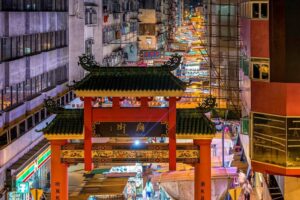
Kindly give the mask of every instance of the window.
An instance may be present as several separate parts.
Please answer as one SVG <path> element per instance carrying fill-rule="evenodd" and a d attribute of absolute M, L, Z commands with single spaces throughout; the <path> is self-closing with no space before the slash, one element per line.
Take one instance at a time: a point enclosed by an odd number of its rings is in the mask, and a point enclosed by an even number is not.
<path fill-rule="evenodd" d="M 24 54 L 26 55 L 31 54 L 32 50 L 31 52 L 31 36 L 29 35 L 25 35 L 24 38 Z"/>
<path fill-rule="evenodd" d="M 41 119 L 42 121 L 46 118 L 45 113 L 45 109 L 42 109 L 41 112 Z"/>
<path fill-rule="evenodd" d="M 91 7 L 87 7 L 85 10 L 85 23 L 86 25 L 91 24 L 97 24 L 97 10 L 96 12 L 95 8 Z"/>
<path fill-rule="evenodd" d="M 266 2 L 262 3 L 252 3 L 252 18 L 257 19 L 267 19 L 268 17 L 268 3 Z"/>
<path fill-rule="evenodd" d="M 261 6 L 261 13 L 260 11 L 261 14 L 261 18 L 268 18 L 268 4 L 266 3 L 262 3 Z"/>
<path fill-rule="evenodd" d="M 85 53 L 88 55 L 92 55 L 92 46 L 94 42 L 92 38 L 88 39 L 85 41 Z"/>
<path fill-rule="evenodd" d="M 33 119 L 31 115 L 28 119 L 27 117 L 27 120 L 28 130 L 32 129 L 34 125 L 33 124 Z"/>
<path fill-rule="evenodd" d="M 66 1 L 67 0 L 1 0 L 0 3 L 0 10 L 2 5 L 2 11 L 65 11 L 67 10 Z"/>
<path fill-rule="evenodd" d="M 46 51 L 62 47 L 67 45 L 67 41 L 66 32 L 65 30 L 60 30 L 60 31 L 35 34 L 18 36 L 8 37 L 2 37 L 1 40 L 1 61 L 11 60 L 12 59 L 16 59 L 26 55 L 26 56 L 34 54 L 39 53 L 42 51 Z"/>
<path fill-rule="evenodd" d="M 253 3 L 252 6 L 252 18 L 259 18 L 259 3 Z"/>
<path fill-rule="evenodd" d="M 39 124 L 40 120 L 40 113 L 38 112 L 34 114 L 35 124 L 35 125 Z"/>
<path fill-rule="evenodd" d="M 15 141 L 13 140 L 17 139 L 18 136 L 17 131 L 17 126 L 16 126 L 10 129 L 10 131 L 11 141 Z"/>
<path fill-rule="evenodd" d="M 252 64 L 252 78 L 254 79 L 265 80 L 269 80 L 269 64 L 267 63 L 258 63 L 260 62 L 256 63 L 257 62 L 253 63 Z"/>
<path fill-rule="evenodd" d="M 1 55 L 2 53 L 1 58 L 3 60 L 7 60 L 11 59 L 12 55 L 11 54 L 11 42 L 10 38 L 2 38 L 1 41 Z"/>
<path fill-rule="evenodd" d="M 4 132 L 4 133 L 0 135 L 0 147 L 4 146 L 8 144 L 8 136 L 7 132 Z"/>
<path fill-rule="evenodd" d="M 141 0 L 139 3 L 140 10 L 141 9 L 154 9 L 156 8 L 155 1 L 156 0 Z"/>
<path fill-rule="evenodd" d="M 19 126 L 20 135 L 21 135 L 25 134 L 26 130 L 26 122 L 24 121 L 20 123 Z"/>
<path fill-rule="evenodd" d="M 65 104 L 65 96 L 62 96 L 61 99 L 61 106 L 64 106 Z"/>

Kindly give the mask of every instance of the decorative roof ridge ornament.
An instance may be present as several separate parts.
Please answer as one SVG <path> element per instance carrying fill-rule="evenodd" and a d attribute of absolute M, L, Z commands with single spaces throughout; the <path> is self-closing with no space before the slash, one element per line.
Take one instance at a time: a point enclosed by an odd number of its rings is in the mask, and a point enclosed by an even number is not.
<path fill-rule="evenodd" d="M 79 60 L 78 65 L 81 65 L 85 70 L 90 72 L 100 68 L 100 65 L 95 61 L 94 56 L 85 54 L 81 55 L 83 56 L 79 56 Z"/>
<path fill-rule="evenodd" d="M 170 56 L 172 57 L 166 62 L 164 62 L 164 64 L 160 67 L 166 68 L 171 71 L 173 71 L 177 69 L 181 63 L 182 57 L 182 56 L 176 53 Z"/>
<path fill-rule="evenodd" d="M 197 109 L 200 110 L 201 113 L 207 113 L 214 109 L 215 108 L 217 104 L 216 103 L 216 97 L 214 97 L 211 95 L 210 95 L 204 99 L 200 105 L 199 103 L 199 107 L 198 105 Z"/>
<path fill-rule="evenodd" d="M 56 102 L 57 101 L 55 101 L 49 97 L 47 97 L 49 98 L 44 100 L 44 104 L 46 108 L 49 112 L 53 114 L 57 114 L 62 113 L 65 109 L 59 106 Z"/>
<path fill-rule="evenodd" d="M 91 72 L 101 70 L 99 69 L 107 70 L 107 68 L 111 69 L 114 67 L 102 67 L 95 61 L 94 56 L 85 54 L 81 55 L 83 56 L 79 56 L 79 60 L 78 65 L 81 65 L 84 70 Z M 176 53 L 171 56 L 171 58 L 160 67 L 156 67 L 156 69 L 161 69 L 166 70 L 173 71 L 178 68 L 181 63 L 182 57 L 182 56 Z M 152 66 L 151 68 L 148 69 L 152 69 Z"/>

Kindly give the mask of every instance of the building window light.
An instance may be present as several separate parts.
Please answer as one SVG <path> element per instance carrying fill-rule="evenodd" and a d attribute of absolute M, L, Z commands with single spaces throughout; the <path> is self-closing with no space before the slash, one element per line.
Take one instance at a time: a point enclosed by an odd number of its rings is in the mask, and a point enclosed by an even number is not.
<path fill-rule="evenodd" d="M 256 80 L 269 80 L 269 64 L 267 63 L 252 63 L 252 78 Z"/>

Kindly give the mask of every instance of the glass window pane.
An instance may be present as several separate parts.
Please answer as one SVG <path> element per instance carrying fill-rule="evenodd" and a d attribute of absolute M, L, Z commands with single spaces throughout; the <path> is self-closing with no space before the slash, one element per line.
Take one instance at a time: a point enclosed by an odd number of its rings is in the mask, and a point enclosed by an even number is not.
<path fill-rule="evenodd" d="M 13 140 L 17 139 L 18 135 L 17 134 L 17 126 L 16 126 L 10 129 L 10 131 L 11 141 L 15 141 Z"/>
<path fill-rule="evenodd" d="M 45 109 L 42 109 L 41 112 L 41 120 L 43 121 L 44 120 L 46 116 L 45 115 Z"/>
<path fill-rule="evenodd" d="M 252 18 L 259 18 L 259 3 L 253 3 L 252 6 Z"/>
<path fill-rule="evenodd" d="M 10 87 L 6 87 L 3 92 L 4 92 L 3 95 L 3 105 L 4 109 L 8 108 L 8 107 L 12 106 L 11 96 L 11 92 Z"/>
<path fill-rule="evenodd" d="M 11 43 L 12 49 L 12 53 L 11 51 L 12 55 L 12 58 L 16 58 L 17 56 L 17 37 L 13 37 L 11 40 L 12 44 Z"/>
<path fill-rule="evenodd" d="M 286 166 L 286 119 L 282 117 L 273 116 L 254 113 L 253 118 L 253 139 L 252 143 L 253 147 L 253 160 L 284 166 Z"/>
<path fill-rule="evenodd" d="M 26 129 L 25 122 L 24 120 L 23 122 L 19 124 L 20 135 L 22 135 L 26 133 Z"/>
<path fill-rule="evenodd" d="M 28 119 L 27 117 L 27 122 L 28 130 L 32 129 L 33 127 L 33 119 L 31 115 Z"/>
<path fill-rule="evenodd" d="M 17 36 L 17 56 L 19 57 L 23 56 L 23 37 L 19 36 L 18 38 Z"/>
<path fill-rule="evenodd" d="M 39 117 L 40 113 L 38 112 L 34 114 L 35 124 L 36 125 L 40 122 L 40 118 Z"/>
<path fill-rule="evenodd" d="M 1 136 L 0 134 L 0 147 L 4 146 L 8 144 L 7 133 L 6 131 L 5 134 L 4 132 Z"/>
<path fill-rule="evenodd" d="M 269 65 L 265 64 L 262 64 L 260 68 L 261 76 L 262 79 L 267 80 L 269 79 Z"/>
<path fill-rule="evenodd" d="M 6 60 L 11 59 L 11 38 L 2 38 L 1 43 L 2 54 L 1 57 L 2 60 Z"/>
<path fill-rule="evenodd" d="M 266 3 L 262 3 L 261 6 L 261 18 L 268 18 L 268 4 Z"/>
<path fill-rule="evenodd" d="M 255 79 L 259 79 L 260 77 L 260 65 L 258 64 L 253 64 L 253 71 L 252 69 L 253 76 L 251 76 Z"/>
<path fill-rule="evenodd" d="M 24 35 L 24 54 L 26 55 L 31 53 L 31 39 L 30 35 L 26 35 L 25 37 Z"/>

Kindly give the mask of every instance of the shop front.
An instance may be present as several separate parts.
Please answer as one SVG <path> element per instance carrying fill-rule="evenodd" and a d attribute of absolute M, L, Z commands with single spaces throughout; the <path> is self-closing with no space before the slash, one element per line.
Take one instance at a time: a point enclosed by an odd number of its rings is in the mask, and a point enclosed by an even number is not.
<path fill-rule="evenodd" d="M 30 190 L 33 189 L 41 189 L 45 192 L 48 192 L 50 187 L 50 166 L 51 150 L 49 144 L 49 146 L 40 153 L 33 155 L 33 157 L 29 163 L 23 166 L 20 166 L 20 168 L 15 170 L 13 169 L 10 170 L 11 174 L 10 179 L 11 177 L 11 192 L 8 193 L 8 200 L 24 200 L 31 199 L 31 195 Z"/>
<path fill-rule="evenodd" d="M 110 171 L 105 175 L 108 177 L 128 177 L 128 181 L 125 187 L 124 191 L 124 195 L 127 200 L 134 200 L 143 199 L 143 169 L 142 164 L 138 163 L 135 164 L 137 165 L 129 166 L 124 166 L 112 167 Z"/>

